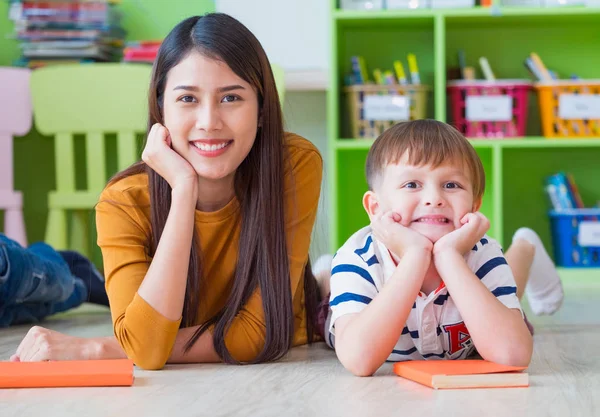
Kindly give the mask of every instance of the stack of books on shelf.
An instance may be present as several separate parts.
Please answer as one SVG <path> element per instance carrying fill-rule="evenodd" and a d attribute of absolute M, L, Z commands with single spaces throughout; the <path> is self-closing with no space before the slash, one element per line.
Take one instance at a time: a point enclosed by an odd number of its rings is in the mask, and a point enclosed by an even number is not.
<path fill-rule="evenodd" d="M 118 9 L 119 0 L 10 0 L 9 17 L 15 24 L 15 37 L 19 42 L 22 53 L 17 65 L 35 68 L 54 64 L 80 62 L 99 62 L 120 61 L 125 33 L 121 26 L 121 15 Z"/>
<path fill-rule="evenodd" d="M 548 196 L 553 209 L 557 211 L 585 208 L 573 176 L 569 173 L 559 172 L 546 178 L 545 190 Z"/>
<path fill-rule="evenodd" d="M 133 41 L 131 42 L 127 42 L 123 52 L 123 62 L 132 62 L 152 64 L 156 58 L 160 46 L 163 41 Z"/>

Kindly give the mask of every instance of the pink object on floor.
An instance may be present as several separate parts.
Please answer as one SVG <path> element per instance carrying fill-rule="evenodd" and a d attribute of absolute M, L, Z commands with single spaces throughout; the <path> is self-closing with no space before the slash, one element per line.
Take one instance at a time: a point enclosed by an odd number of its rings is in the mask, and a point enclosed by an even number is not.
<path fill-rule="evenodd" d="M 19 68 L 0 67 L 0 126 L 0 210 L 4 210 L 4 234 L 24 246 L 27 246 L 25 226 L 23 215 L 23 201 L 21 192 L 14 191 L 13 174 L 13 136 L 22 136 L 29 132 L 32 122 L 32 107 L 29 83 L 31 70 Z"/>

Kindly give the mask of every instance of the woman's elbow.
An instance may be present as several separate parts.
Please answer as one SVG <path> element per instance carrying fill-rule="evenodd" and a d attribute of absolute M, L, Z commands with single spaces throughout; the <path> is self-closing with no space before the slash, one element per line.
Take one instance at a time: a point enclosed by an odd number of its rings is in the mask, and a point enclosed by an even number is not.
<path fill-rule="evenodd" d="M 163 349 L 157 344 L 143 344 L 135 345 L 127 342 L 127 339 L 116 337 L 127 357 L 133 361 L 135 365 L 144 370 L 159 370 L 163 368 L 167 362 L 170 353 L 167 349 Z"/>
<path fill-rule="evenodd" d="M 247 344 L 233 344 L 233 346 L 226 346 L 229 352 L 229 355 L 237 362 L 241 364 L 246 364 L 255 363 L 260 356 L 262 352 L 264 345 L 264 341 L 260 341 L 255 343 L 248 342 Z"/>
<path fill-rule="evenodd" d="M 143 358 L 141 358 L 137 360 L 132 358 L 132 361 L 133 359 L 135 365 L 144 370 L 154 371 L 155 370 L 159 370 L 163 369 L 166 363 L 166 361 L 161 361 L 147 360 Z"/>

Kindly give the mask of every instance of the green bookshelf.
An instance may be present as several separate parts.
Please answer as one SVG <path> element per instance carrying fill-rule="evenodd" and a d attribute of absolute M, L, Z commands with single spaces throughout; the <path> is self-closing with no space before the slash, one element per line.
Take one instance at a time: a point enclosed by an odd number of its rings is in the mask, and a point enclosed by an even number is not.
<path fill-rule="evenodd" d="M 349 122 L 345 109 L 345 98 L 342 92 L 344 76 L 350 71 L 350 58 L 354 55 L 363 55 L 370 73 L 373 68 L 392 69 L 393 59 L 400 59 L 405 63 L 408 52 L 417 54 L 422 83 L 431 86 L 426 117 L 446 121 L 449 116 L 446 91 L 446 68 L 458 66 L 457 51 L 463 48 L 467 57 L 467 65 L 476 66 L 479 56 L 487 57 L 497 77 L 503 79 L 531 79 L 522 62 L 532 52 L 537 52 L 548 66 L 564 77 L 576 72 L 581 78 L 600 78 L 600 56 L 597 52 L 600 44 L 600 8 L 571 7 L 565 8 L 482 8 L 462 9 L 355 11 L 339 10 L 337 0 L 331 0 L 331 69 L 328 96 L 328 130 L 330 157 L 331 222 L 330 227 L 332 251 L 337 250 L 353 232 L 369 223 L 362 207 L 362 196 L 367 189 L 364 173 L 365 157 L 374 139 L 355 139 L 349 137 Z M 600 187 L 596 178 L 600 167 L 600 138 L 585 138 L 545 139 L 541 134 L 537 95 L 531 92 L 526 136 L 522 138 L 486 140 L 473 139 L 472 143 L 483 161 L 487 180 L 482 210 L 490 219 L 492 226 L 489 233 L 503 244 L 510 243 L 512 235 L 518 227 L 526 225 L 539 232 L 546 245 L 551 248 L 550 226 L 547 215 L 548 203 L 542 188 L 544 177 L 559 170 L 569 171 L 575 176 L 584 202 L 590 206 L 600 201 Z M 572 279 L 587 273 L 585 269 L 580 271 L 562 270 L 561 274 Z M 593 274 L 600 277 L 598 268 Z"/>

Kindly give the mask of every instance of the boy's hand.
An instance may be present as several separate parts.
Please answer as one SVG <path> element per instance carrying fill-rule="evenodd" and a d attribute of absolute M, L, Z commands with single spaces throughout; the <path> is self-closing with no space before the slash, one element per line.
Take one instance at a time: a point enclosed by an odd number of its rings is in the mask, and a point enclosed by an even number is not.
<path fill-rule="evenodd" d="M 410 249 L 417 249 L 431 252 L 433 248 L 433 243 L 425 236 L 401 224 L 401 216 L 393 211 L 389 211 L 377 216 L 371 223 L 374 237 L 382 243 L 393 253 L 400 258 Z"/>
<path fill-rule="evenodd" d="M 456 252 L 463 256 L 471 250 L 475 245 L 486 233 L 490 226 L 489 220 L 479 211 L 474 213 L 467 213 L 461 220 L 461 227 L 446 235 L 439 239 L 434 245 L 433 250 L 434 260 L 437 255 L 450 251 Z"/>

